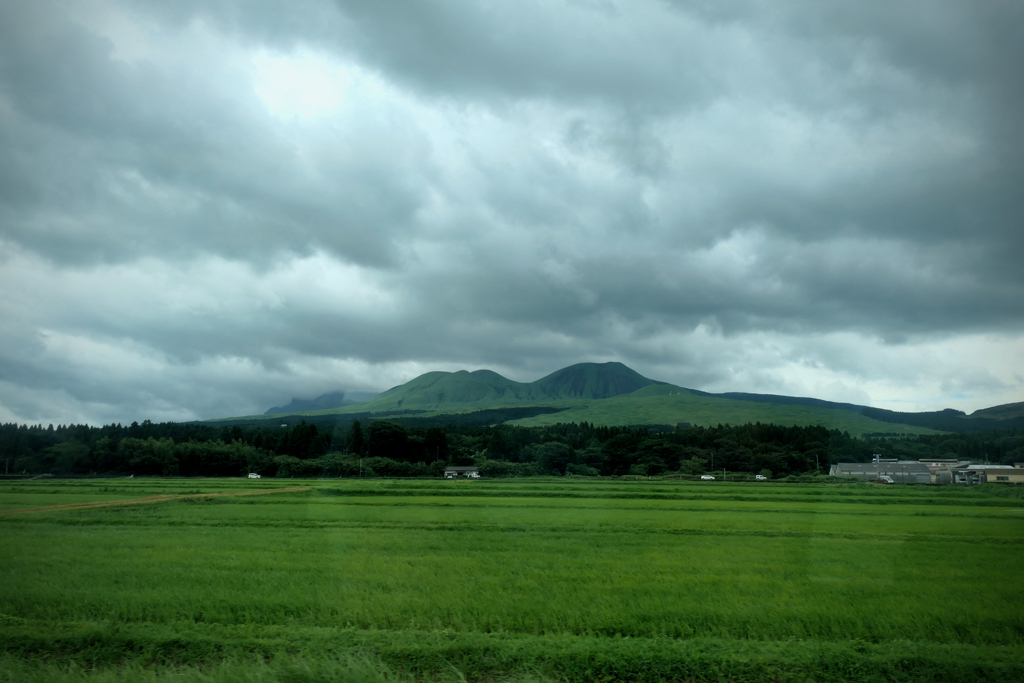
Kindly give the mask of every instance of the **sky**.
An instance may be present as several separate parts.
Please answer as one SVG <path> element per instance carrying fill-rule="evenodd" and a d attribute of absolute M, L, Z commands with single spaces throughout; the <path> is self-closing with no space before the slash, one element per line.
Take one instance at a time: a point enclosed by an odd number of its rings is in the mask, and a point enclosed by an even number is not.
<path fill-rule="evenodd" d="M 529 382 L 572 363 L 620 361 L 651 378 L 697 389 L 810 396 L 898 410 L 975 409 L 1024 400 L 1024 4 L 1017 1 L 625 0 L 421 0 L 412 4 L 357 0 L 0 0 L 0 421 L 56 424 L 188 420 L 261 413 L 272 406 L 333 391 L 381 391 L 431 370 L 490 369 Z"/>

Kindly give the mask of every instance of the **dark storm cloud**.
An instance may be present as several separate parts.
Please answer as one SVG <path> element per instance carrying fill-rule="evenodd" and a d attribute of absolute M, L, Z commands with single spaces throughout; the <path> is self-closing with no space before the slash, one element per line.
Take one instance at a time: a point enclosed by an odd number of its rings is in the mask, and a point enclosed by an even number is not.
<path fill-rule="evenodd" d="M 852 338 L 881 356 L 941 347 L 971 335 L 1021 335 L 1024 318 L 1024 194 L 1024 162 L 1021 9 L 1019 3 L 618 2 L 604 1 L 497 3 L 424 1 L 401 6 L 360 0 L 304 3 L 81 0 L 69 3 L 7 3 L 0 6 L 0 273 L 7 295 L 0 341 L 0 407 L 13 416 L 112 416 L 129 406 L 177 417 L 253 411 L 303 392 L 381 388 L 433 367 L 492 366 L 529 379 L 577 360 L 620 360 L 691 386 L 780 391 L 797 385 L 747 367 L 816 368 L 823 382 L 875 382 L 900 373 L 897 359 L 872 374 Z M 948 386 L 1019 389 L 1024 379 L 965 366 Z M 302 105 L 336 81 L 336 101 Z M 303 83 L 320 63 L 329 75 Z"/>
<path fill-rule="evenodd" d="M 383 263 L 391 259 L 389 237 L 402 234 L 420 201 L 415 169 L 424 144 L 404 131 L 387 142 L 388 130 L 375 129 L 371 121 L 360 134 L 376 143 L 370 148 L 356 138 L 328 141 L 325 157 L 312 174 L 305 170 L 294 146 L 268 126 L 246 75 L 217 64 L 127 64 L 113 57 L 113 44 L 41 4 L 7 7 L 0 41 L 4 93 L 9 108 L 4 129 L 7 152 L 3 175 L 18 180 L 4 209 L 7 236 L 60 260 L 117 260 L 145 255 L 188 256 L 205 251 L 251 257 L 281 249 L 305 250 L 322 244 L 356 260 Z M 365 230 L 367 225 L 381 226 L 376 233 Z"/>

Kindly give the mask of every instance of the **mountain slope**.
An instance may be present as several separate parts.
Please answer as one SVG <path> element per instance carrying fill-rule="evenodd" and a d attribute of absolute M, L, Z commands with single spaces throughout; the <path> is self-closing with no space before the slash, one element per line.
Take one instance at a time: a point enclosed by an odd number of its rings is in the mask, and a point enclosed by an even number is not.
<path fill-rule="evenodd" d="M 972 418 L 985 418 L 1001 420 L 1019 418 L 1024 418 L 1024 402 L 1017 402 L 1019 403 L 1004 404 L 974 411 L 970 416 Z"/>
<path fill-rule="evenodd" d="M 1024 428 L 1024 416 L 1014 409 L 1015 403 L 976 411 L 970 417 L 958 410 L 951 409 L 929 412 L 909 413 L 866 407 L 861 412 L 865 416 L 882 422 L 915 425 L 948 432 L 981 432 Z"/>
<path fill-rule="evenodd" d="M 580 363 L 560 370 L 532 383 L 515 382 L 489 370 L 446 372 L 429 372 L 381 394 L 372 400 L 346 412 L 379 412 L 391 410 L 458 410 L 473 409 L 489 406 L 514 405 L 564 399 L 602 399 L 630 393 L 640 388 L 660 383 L 642 376 L 621 363 Z"/>
<path fill-rule="evenodd" d="M 611 362 L 603 364 L 581 363 L 564 368 L 532 383 L 547 396 L 553 398 L 604 399 L 631 393 L 644 387 L 662 383 L 646 378 L 621 363 Z"/>
<path fill-rule="evenodd" d="M 391 410 L 435 410 L 443 407 L 511 404 L 529 402 L 537 400 L 530 385 L 513 381 L 489 370 L 467 371 L 463 370 L 455 372 L 430 372 L 382 393 L 374 399 L 359 406 L 358 411 L 377 412 Z"/>
<path fill-rule="evenodd" d="M 635 392 L 602 400 L 552 402 L 551 406 L 563 408 L 560 412 L 513 420 L 507 423 L 522 426 L 540 426 L 583 421 L 602 426 L 643 425 L 675 425 L 679 423 L 706 426 L 722 424 L 770 423 L 787 426 L 795 425 L 802 426 L 817 425 L 848 432 L 855 437 L 870 434 L 927 434 L 936 432 L 926 427 L 880 422 L 846 409 L 796 403 L 776 403 L 744 400 L 699 394 L 672 385 L 660 384 L 645 387 Z"/>
<path fill-rule="evenodd" d="M 784 405 L 797 405 L 846 410 L 857 413 L 861 413 L 865 406 L 854 404 L 842 403 L 807 397 L 794 397 L 770 394 L 760 394 L 741 392 L 709 393 L 693 389 L 685 389 L 691 393 L 700 396 L 719 398 L 724 398 L 761 403 L 768 403 Z"/>
<path fill-rule="evenodd" d="M 296 410 L 291 416 L 380 416 L 415 413 L 417 420 L 439 419 L 441 425 L 446 416 L 510 407 L 558 409 L 513 419 L 513 424 L 536 425 L 585 421 L 601 425 L 674 425 L 683 421 L 697 425 L 738 424 L 757 422 L 787 425 L 820 425 L 858 435 L 980 431 L 1024 427 L 1024 404 L 1011 404 L 980 410 L 968 417 L 957 411 L 940 411 L 936 413 L 901 413 L 811 398 L 741 393 L 712 394 L 671 385 L 646 378 L 621 363 L 582 363 L 564 368 L 533 382 L 516 382 L 489 370 L 446 372 L 429 372 L 362 403 L 320 410 Z M 302 402 L 294 401 L 285 409 L 302 406 Z M 320 399 L 338 398 L 328 394 Z M 285 413 L 271 413 L 277 418 Z"/>
<path fill-rule="evenodd" d="M 343 391 L 324 394 L 313 399 L 302 399 L 294 398 L 287 404 L 283 406 L 276 406 L 269 409 L 263 414 L 267 415 L 275 415 L 326 410 L 360 403 L 371 399 L 378 394 L 367 392 L 353 392 L 347 393 Z"/>

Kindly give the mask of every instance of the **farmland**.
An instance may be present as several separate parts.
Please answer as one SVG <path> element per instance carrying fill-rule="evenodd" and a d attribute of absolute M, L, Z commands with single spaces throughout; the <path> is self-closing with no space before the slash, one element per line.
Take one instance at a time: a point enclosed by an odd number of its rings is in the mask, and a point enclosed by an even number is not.
<path fill-rule="evenodd" d="M 1024 562 L 1024 501 L 1016 488 L 880 486 L 860 483 L 755 483 L 536 479 L 490 481 L 376 480 L 248 481 L 244 480 L 100 479 L 0 482 L 0 626 L 0 681 L 5 680 L 293 680 L 809 680 L 1010 680 L 1024 678 L 1024 614 L 1019 608 L 1017 577 Z M 173 496 L 156 502 L 25 512 L 29 508 L 154 497 Z M 254 496 L 213 495 L 298 486 L 306 488 Z"/>

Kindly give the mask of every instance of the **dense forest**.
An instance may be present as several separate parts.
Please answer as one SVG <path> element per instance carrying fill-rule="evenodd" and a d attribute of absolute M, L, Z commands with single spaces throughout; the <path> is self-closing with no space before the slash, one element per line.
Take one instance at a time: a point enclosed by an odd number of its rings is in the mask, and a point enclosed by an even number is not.
<path fill-rule="evenodd" d="M 376 418 L 365 425 L 359 419 L 322 428 L 302 421 L 295 425 L 217 428 L 205 424 L 151 423 L 95 427 L 84 425 L 49 426 L 8 424 L 0 426 L 0 457 L 5 475 L 108 476 L 112 475 L 237 476 L 250 472 L 279 477 L 439 476 L 446 464 L 479 465 L 483 476 L 700 474 L 711 471 L 767 473 L 775 477 L 827 471 L 829 464 L 842 461 L 867 462 L 873 453 L 906 459 L 941 457 L 1005 464 L 1024 461 L 1024 434 L 1016 431 L 863 439 L 822 427 L 785 427 L 761 423 L 738 426 L 608 427 L 572 423 L 543 427 L 461 424 L 413 426 Z"/>

